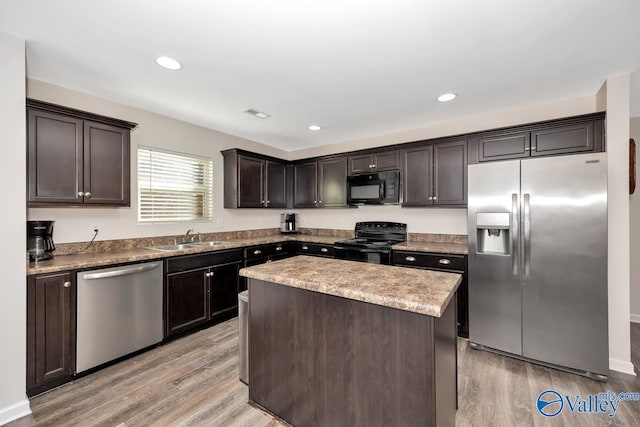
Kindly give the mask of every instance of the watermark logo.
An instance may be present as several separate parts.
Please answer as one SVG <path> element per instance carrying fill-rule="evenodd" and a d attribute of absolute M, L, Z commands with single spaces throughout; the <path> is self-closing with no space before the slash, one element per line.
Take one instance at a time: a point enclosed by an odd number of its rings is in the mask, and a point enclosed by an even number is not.
<path fill-rule="evenodd" d="M 563 395 L 559 392 L 555 390 L 550 389 L 542 392 L 538 395 L 536 402 L 536 406 L 539 413 L 546 417 L 554 417 L 560 414 L 563 410 L 568 409 L 571 413 L 588 414 L 607 414 L 611 419 L 615 416 L 621 402 L 626 401 L 640 401 L 640 393 L 634 392 L 628 392 L 616 393 L 609 391 L 596 394 L 583 396 L 579 395 Z"/>
<path fill-rule="evenodd" d="M 537 401 L 537 406 L 538 412 L 546 417 L 554 417 L 562 411 L 564 407 L 564 403 L 563 396 L 555 390 L 545 390 L 538 396 Z"/>

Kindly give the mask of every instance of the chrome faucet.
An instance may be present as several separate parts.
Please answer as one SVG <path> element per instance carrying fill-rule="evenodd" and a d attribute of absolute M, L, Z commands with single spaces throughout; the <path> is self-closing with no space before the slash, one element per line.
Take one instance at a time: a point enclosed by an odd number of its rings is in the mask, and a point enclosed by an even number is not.
<path fill-rule="evenodd" d="M 193 232 L 193 229 L 188 229 L 186 233 L 184 235 L 182 241 L 182 243 L 186 243 L 193 240 L 193 237 L 190 241 L 188 235 L 192 232 Z"/>

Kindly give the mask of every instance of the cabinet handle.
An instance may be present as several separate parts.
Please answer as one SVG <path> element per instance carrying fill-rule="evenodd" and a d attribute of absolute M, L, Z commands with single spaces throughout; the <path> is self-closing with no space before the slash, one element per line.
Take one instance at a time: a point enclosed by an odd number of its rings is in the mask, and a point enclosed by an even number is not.
<path fill-rule="evenodd" d="M 532 148 L 531 146 L 531 151 L 536 151 L 537 150 L 537 146 L 533 146 Z"/>
<path fill-rule="evenodd" d="M 441 259 L 438 261 L 440 264 L 447 265 L 451 264 L 451 261 L 448 259 Z"/>
<path fill-rule="evenodd" d="M 254 250 L 253 253 L 254 255 L 258 255 L 262 253 L 262 251 L 258 249 Z"/>
<path fill-rule="evenodd" d="M 214 272 L 207 272 L 206 274 L 205 272 L 205 277 L 208 277 L 209 278 L 214 276 Z"/>
<path fill-rule="evenodd" d="M 280 246 L 279 246 L 274 249 L 277 251 L 282 251 L 283 248 Z"/>
<path fill-rule="evenodd" d="M 525 147 L 524 149 L 525 153 L 526 151 L 530 151 L 531 149 L 529 147 Z"/>
<path fill-rule="evenodd" d="M 79 193 L 78 191 L 78 196 L 80 197 L 84 197 L 85 193 L 81 191 Z"/>
<path fill-rule="evenodd" d="M 304 245 L 306 246 L 302 246 L 301 249 L 304 250 L 308 250 L 309 249 L 308 246 Z"/>
<path fill-rule="evenodd" d="M 88 198 L 91 198 L 91 193 L 89 192 L 85 192 L 85 195 L 84 196 Z"/>
<path fill-rule="evenodd" d="M 326 252 L 324 253 L 328 252 L 328 249 L 327 248 L 321 248 L 321 252 Z"/>
<path fill-rule="evenodd" d="M 65 283 L 64 281 L 63 287 L 65 288 L 69 288 L 71 286 L 71 282 L 70 281 L 66 281 Z"/>
<path fill-rule="evenodd" d="M 409 256 L 405 257 L 405 260 L 411 262 L 415 262 L 416 260 L 416 258 L 412 256 Z"/>

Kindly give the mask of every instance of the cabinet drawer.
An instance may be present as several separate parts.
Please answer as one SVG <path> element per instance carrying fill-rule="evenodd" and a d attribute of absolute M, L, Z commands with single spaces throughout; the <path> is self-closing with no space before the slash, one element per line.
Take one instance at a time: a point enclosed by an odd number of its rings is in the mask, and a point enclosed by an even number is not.
<path fill-rule="evenodd" d="M 296 250 L 297 254 L 304 255 L 310 255 L 330 257 L 335 257 L 335 251 L 333 245 L 329 245 L 314 243 L 300 242 L 296 242 Z"/>
<path fill-rule="evenodd" d="M 280 242 L 282 243 L 253 246 L 245 249 L 245 259 L 249 260 L 252 259 L 265 257 L 269 256 L 274 255 L 286 254 L 292 252 L 291 242 Z"/>
<path fill-rule="evenodd" d="M 465 263 L 464 256 L 456 255 L 418 252 L 400 251 L 393 251 L 392 260 L 392 264 L 398 266 L 407 266 L 420 268 L 444 270 L 459 271 L 465 271 Z"/>
<path fill-rule="evenodd" d="M 243 249 L 232 249 L 234 250 L 220 251 L 182 256 L 167 259 L 166 264 L 166 273 L 171 273 L 189 270 L 211 266 L 225 264 L 234 262 L 243 261 Z"/>

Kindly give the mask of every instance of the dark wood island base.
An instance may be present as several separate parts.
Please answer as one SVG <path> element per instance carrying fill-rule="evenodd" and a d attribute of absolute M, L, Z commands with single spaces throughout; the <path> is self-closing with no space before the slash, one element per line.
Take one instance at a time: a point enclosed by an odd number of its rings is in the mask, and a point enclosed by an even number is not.
<path fill-rule="evenodd" d="M 440 318 L 255 279 L 249 279 L 249 401 L 293 426 L 454 426 L 457 402 L 456 315 L 456 300 L 450 300 Z"/>

